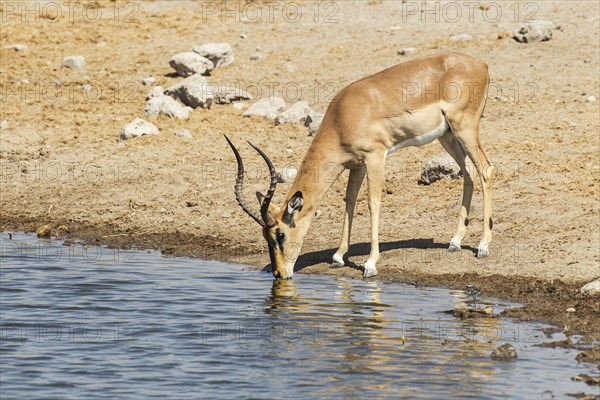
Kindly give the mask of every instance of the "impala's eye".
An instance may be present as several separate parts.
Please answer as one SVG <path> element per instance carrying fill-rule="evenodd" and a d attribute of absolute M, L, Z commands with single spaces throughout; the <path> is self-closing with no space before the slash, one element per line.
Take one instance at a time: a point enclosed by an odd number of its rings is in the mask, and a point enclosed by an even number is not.
<path fill-rule="evenodd" d="M 278 243 L 280 244 L 284 241 L 285 237 L 285 234 L 283 232 L 279 231 L 276 234 L 276 238 Z"/>

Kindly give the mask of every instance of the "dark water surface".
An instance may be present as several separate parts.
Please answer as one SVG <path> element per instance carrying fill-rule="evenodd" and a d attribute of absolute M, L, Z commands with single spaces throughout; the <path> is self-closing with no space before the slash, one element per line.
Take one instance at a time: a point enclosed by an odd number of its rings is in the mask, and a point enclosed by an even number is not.
<path fill-rule="evenodd" d="M 536 399 L 565 398 L 566 393 L 594 391 L 583 383 L 570 380 L 579 373 L 596 374 L 595 366 L 574 362 L 577 351 L 534 347 L 538 343 L 562 338 L 546 338 L 541 324 L 523 324 L 504 319 L 459 320 L 441 312 L 461 305 L 466 298 L 463 292 L 320 276 L 299 275 L 292 281 L 274 282 L 270 274 L 246 270 L 242 267 L 184 258 L 166 258 L 156 253 L 73 246 L 20 234 L 7 241 L 3 232 L 0 278 L 0 398 L 5 399 L 125 399 L 341 398 L 436 398 Z M 491 351 L 505 341 L 514 344 L 520 358 L 515 362 L 495 362 L 488 357 Z M 495 304 L 496 313 L 503 307 Z"/>

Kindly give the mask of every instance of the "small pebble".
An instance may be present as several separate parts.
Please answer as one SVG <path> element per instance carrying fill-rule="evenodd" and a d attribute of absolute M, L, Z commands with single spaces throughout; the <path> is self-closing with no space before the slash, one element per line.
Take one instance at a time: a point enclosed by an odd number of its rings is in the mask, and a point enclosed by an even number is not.
<path fill-rule="evenodd" d="M 60 225 L 57 229 L 57 236 L 61 237 L 66 235 L 66 234 L 70 233 L 69 228 L 65 225 Z"/>
<path fill-rule="evenodd" d="M 36 230 L 36 233 L 37 237 L 42 238 L 47 238 L 51 236 L 51 233 L 52 229 L 51 225 L 46 224 L 41 226 Z"/>
<path fill-rule="evenodd" d="M 151 86 L 155 84 L 156 83 L 156 79 L 153 77 L 148 77 L 142 80 L 143 85 L 147 86 Z"/>
<path fill-rule="evenodd" d="M 592 95 L 591 97 L 590 95 L 587 99 L 588 102 L 593 103 L 597 101 L 596 97 Z"/>
<path fill-rule="evenodd" d="M 568 313 L 573 313 L 577 310 L 575 308 L 571 307 L 569 308 L 567 308 L 566 311 Z"/>
<path fill-rule="evenodd" d="M 83 70 L 86 66 L 86 62 L 84 57 L 79 55 L 75 56 L 70 56 L 63 59 L 61 66 L 63 68 L 67 68 L 77 70 Z"/>
<path fill-rule="evenodd" d="M 192 139 L 193 137 L 189 130 L 185 129 L 180 129 L 176 131 L 175 130 L 175 135 L 182 138 L 187 139 Z"/>
<path fill-rule="evenodd" d="M 283 168 L 277 170 L 277 179 L 278 183 L 290 183 L 294 181 L 297 175 L 297 170 L 294 168 Z"/>
<path fill-rule="evenodd" d="M 471 35 L 467 34 L 458 34 L 460 35 L 456 35 L 450 36 L 450 38 L 448 39 L 455 41 L 466 41 L 471 40 L 473 39 Z"/>
<path fill-rule="evenodd" d="M 28 46 L 20 44 L 17 44 L 13 45 L 8 45 L 3 47 L 7 49 L 12 49 L 17 52 L 19 52 L 26 51 L 28 48 Z"/>
<path fill-rule="evenodd" d="M 600 294 L 600 278 L 588 283 L 581 288 L 580 290 L 581 294 L 585 295 L 586 296 L 594 296 Z"/>
<path fill-rule="evenodd" d="M 417 49 L 413 47 L 408 47 L 410 48 L 403 48 L 398 50 L 397 54 L 400 55 L 405 55 L 411 53 L 413 53 L 417 51 Z"/>
<path fill-rule="evenodd" d="M 516 349 L 511 344 L 505 343 L 496 349 L 490 354 L 490 358 L 501 361 L 508 361 L 515 360 L 517 357 Z"/>

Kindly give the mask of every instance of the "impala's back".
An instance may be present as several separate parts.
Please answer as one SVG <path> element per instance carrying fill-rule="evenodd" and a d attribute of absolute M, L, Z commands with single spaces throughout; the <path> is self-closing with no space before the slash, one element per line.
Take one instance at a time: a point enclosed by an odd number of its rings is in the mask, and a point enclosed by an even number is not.
<path fill-rule="evenodd" d="M 352 83 L 337 94 L 329 107 L 318 134 L 327 131 L 327 135 L 333 135 L 343 148 L 360 160 L 363 152 L 371 152 L 380 146 L 390 149 L 426 144 L 436 139 L 448 129 L 442 115 L 442 109 L 450 120 L 460 123 L 461 115 L 466 114 L 480 117 L 483 111 L 489 78 L 488 65 L 467 55 L 451 53 L 411 61 L 397 65 Z M 411 140 L 423 135 L 428 135 L 419 140 Z"/>

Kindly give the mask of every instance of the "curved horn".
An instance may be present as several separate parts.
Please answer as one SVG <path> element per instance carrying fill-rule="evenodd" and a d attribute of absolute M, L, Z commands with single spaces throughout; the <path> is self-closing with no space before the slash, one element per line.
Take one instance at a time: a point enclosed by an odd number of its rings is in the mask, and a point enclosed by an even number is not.
<path fill-rule="evenodd" d="M 236 148 L 226 135 L 224 135 L 228 143 L 232 149 L 235 155 L 237 161 L 238 169 L 238 173 L 236 178 L 235 189 L 235 193 L 236 199 L 238 203 L 245 212 L 264 228 L 265 227 L 265 223 L 259 214 L 249 206 L 249 205 L 244 199 L 242 191 L 243 187 L 244 171 L 244 167 L 243 162 L 239 153 Z"/>
<path fill-rule="evenodd" d="M 272 227 L 276 225 L 276 222 L 272 215 L 268 211 L 271 200 L 275 192 L 277 183 L 277 177 L 275 169 L 271 161 L 267 155 L 260 149 L 256 146 L 249 142 L 248 142 L 262 157 L 264 159 L 268 166 L 271 178 L 270 186 L 263 202 L 260 209 L 262 218 L 265 223 L 267 227 Z"/>

